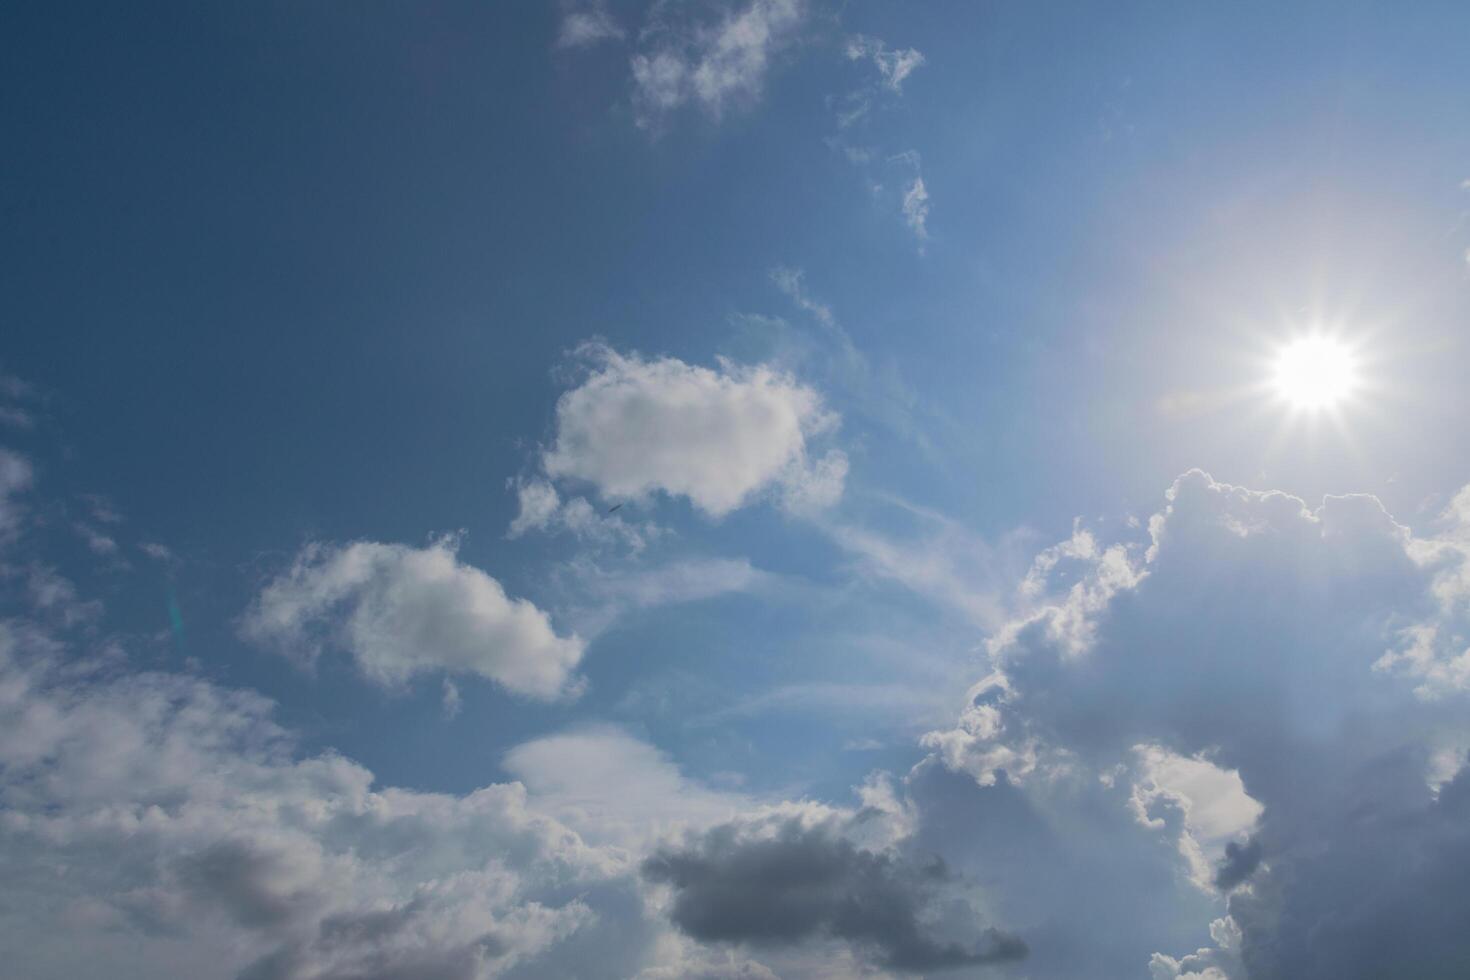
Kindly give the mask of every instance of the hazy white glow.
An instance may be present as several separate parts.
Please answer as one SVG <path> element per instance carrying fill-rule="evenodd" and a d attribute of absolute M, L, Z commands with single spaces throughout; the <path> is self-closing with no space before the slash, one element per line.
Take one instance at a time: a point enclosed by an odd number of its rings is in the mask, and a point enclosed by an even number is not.
<path fill-rule="evenodd" d="M 1351 393 L 1357 379 L 1352 352 L 1341 342 L 1322 336 L 1309 336 L 1295 340 L 1280 350 L 1275 361 L 1274 381 L 1277 392 L 1295 407 L 1314 410 L 1330 408 Z"/>

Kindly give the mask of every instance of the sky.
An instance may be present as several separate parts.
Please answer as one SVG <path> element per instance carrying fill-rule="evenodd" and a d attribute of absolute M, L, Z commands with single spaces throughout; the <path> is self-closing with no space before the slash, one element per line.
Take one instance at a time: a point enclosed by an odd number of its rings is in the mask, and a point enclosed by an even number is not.
<path fill-rule="evenodd" d="M 293 2 L 5 5 L 0 11 L 0 874 L 0 952 L 16 978 L 739 980 L 938 977 L 1294 980 L 1470 976 L 1470 389 L 1470 9 L 1456 3 L 884 3 L 873 0 L 584 0 L 349 4 Z"/>

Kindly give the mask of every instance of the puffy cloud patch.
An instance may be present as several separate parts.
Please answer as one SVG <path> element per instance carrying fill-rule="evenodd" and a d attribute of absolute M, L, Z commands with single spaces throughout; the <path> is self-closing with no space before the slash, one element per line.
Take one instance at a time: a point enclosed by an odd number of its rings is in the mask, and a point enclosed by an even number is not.
<path fill-rule="evenodd" d="M 718 370 L 691 365 L 671 357 L 653 359 L 620 354 L 603 345 L 588 345 L 581 350 L 592 366 L 586 378 L 557 401 L 555 444 L 542 455 L 543 468 L 551 478 L 582 480 L 594 484 L 606 499 L 630 500 L 658 492 L 685 497 L 711 517 L 721 517 L 774 487 L 792 507 L 830 505 L 840 494 L 847 461 L 837 449 L 813 463 L 808 443 L 836 426 L 836 416 L 824 409 L 818 393 L 786 374 L 764 366 L 747 367 L 721 361 Z"/>
<path fill-rule="evenodd" d="M 634 90 L 633 102 L 639 126 L 654 127 L 669 113 L 692 103 L 716 118 L 733 102 L 752 102 L 759 97 L 773 58 L 794 40 L 805 10 L 801 0 L 753 0 L 741 7 L 723 11 L 716 22 L 690 21 L 684 8 L 661 5 L 642 33 L 645 43 L 631 61 Z"/>
<path fill-rule="evenodd" d="M 423 548 L 361 541 L 344 546 L 307 544 L 290 567 L 262 589 L 242 621 L 244 635 L 310 663 L 329 645 L 349 652 L 364 675 L 383 686 L 399 686 L 420 672 L 437 671 L 478 674 L 530 698 L 549 699 L 575 692 L 574 670 L 585 649 L 579 637 L 558 635 L 545 612 L 527 600 L 509 597 L 496 579 L 458 560 L 455 540 L 445 538 Z"/>
<path fill-rule="evenodd" d="M 537 740 L 511 751 L 505 764 L 519 780 L 456 795 L 376 786 L 372 772 L 334 753 L 302 757 L 265 698 L 184 675 L 128 671 L 117 663 L 81 660 L 36 630 L 7 623 L 0 630 L 0 869 L 17 902 L 0 903 L 0 940 L 11 953 L 8 969 L 39 980 L 90 974 L 101 961 L 119 978 L 166 976 L 290 980 L 599 976 L 745 978 L 820 976 L 828 965 L 878 960 L 898 971 L 1012 958 L 1023 949 L 1014 938 L 980 929 L 949 896 L 958 882 L 900 849 L 916 818 L 890 781 L 875 779 L 860 788 L 857 810 L 802 803 L 761 804 L 693 784 L 661 753 L 615 729 L 581 731 Z M 674 932 L 659 913 L 658 885 L 672 885 L 680 924 L 710 895 L 703 868 L 750 883 L 750 858 L 762 864 L 761 840 L 805 854 L 808 862 L 788 867 L 777 899 L 804 914 L 810 936 L 843 948 L 777 950 L 779 973 L 722 940 Z M 739 828 L 723 852 L 710 825 Z M 663 831 L 684 832 L 683 844 L 656 846 Z"/>
<path fill-rule="evenodd" d="M 271 705 L 261 697 L 174 674 L 124 673 L 62 656 L 61 647 L 10 624 L 0 629 L 0 871 L 25 902 L 0 905 L 0 940 L 11 953 L 7 968 L 30 978 L 88 975 L 106 961 L 111 975 L 384 980 L 405 976 L 480 979 L 495 976 L 584 975 L 594 967 L 632 976 L 644 961 L 650 933 L 627 855 L 586 845 L 574 831 L 537 811 L 521 784 L 492 785 L 463 796 L 374 788 L 372 773 L 334 754 L 296 758 L 290 737 L 270 720 Z M 595 959 L 577 944 L 590 937 L 597 944 Z"/>

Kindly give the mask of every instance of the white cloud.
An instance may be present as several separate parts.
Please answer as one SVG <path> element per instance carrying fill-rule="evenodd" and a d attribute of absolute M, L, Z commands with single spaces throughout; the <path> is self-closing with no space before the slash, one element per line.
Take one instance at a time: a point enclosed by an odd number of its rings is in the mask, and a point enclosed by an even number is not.
<path fill-rule="evenodd" d="M 555 576 L 569 597 L 566 603 L 566 617 L 583 635 L 595 636 L 629 612 L 678 603 L 694 602 L 737 593 L 776 594 L 776 587 L 783 582 L 779 577 L 757 569 L 746 559 L 682 558 L 651 565 L 640 562 L 614 562 L 604 565 L 585 555 L 563 565 Z"/>
<path fill-rule="evenodd" d="M 710 790 L 686 779 L 672 762 L 656 749 L 614 728 L 601 728 L 542 737 L 518 746 L 505 755 L 504 767 L 533 794 L 544 811 L 591 842 L 629 847 L 647 846 L 668 833 L 730 819 L 751 803 L 741 796 Z"/>
<path fill-rule="evenodd" d="M 1209 932 L 1216 945 L 1199 949 L 1194 953 L 1179 959 L 1160 953 L 1153 954 L 1149 964 L 1150 980 L 1244 980 L 1247 976 L 1240 961 L 1241 932 L 1237 924 L 1228 915 L 1211 922 Z"/>
<path fill-rule="evenodd" d="M 922 176 L 916 175 L 905 191 L 902 202 L 902 211 L 905 221 L 920 243 L 921 248 L 928 238 L 927 221 L 930 207 L 928 194 Z"/>
<path fill-rule="evenodd" d="M 580 0 L 580 2 L 563 4 L 563 15 L 558 34 L 557 44 L 561 47 L 585 47 L 606 41 L 623 39 L 626 33 L 612 16 L 603 0 Z"/>
<path fill-rule="evenodd" d="M 549 526 L 559 512 L 560 500 L 556 489 L 548 482 L 536 480 L 523 482 L 516 487 L 520 511 L 509 527 L 507 534 L 513 538 L 521 536 L 528 531 L 543 529 Z"/>
<path fill-rule="evenodd" d="M 587 499 L 577 496 L 563 501 L 555 487 L 545 480 L 524 480 L 515 483 L 520 510 L 506 532 L 508 537 L 517 538 L 530 531 L 565 532 L 591 544 L 604 545 L 621 544 L 634 552 L 642 551 L 650 541 L 660 536 L 664 530 L 650 522 L 637 523 L 625 520 L 622 515 L 594 507 Z"/>
<path fill-rule="evenodd" d="M 603 345 L 588 345 L 581 350 L 591 363 L 590 375 L 557 401 L 555 444 L 542 455 L 543 468 L 551 478 L 592 482 L 606 499 L 631 501 L 655 492 L 685 497 L 711 517 L 722 517 L 770 488 L 780 488 L 794 502 L 815 505 L 837 499 L 846 460 L 830 454 L 814 468 L 808 462 L 808 441 L 836 427 L 837 417 L 825 410 L 817 393 L 788 375 L 765 366 L 745 367 L 721 360 L 718 370 L 690 365 L 671 357 L 646 359 L 636 354 L 622 355 Z"/>
<path fill-rule="evenodd" d="M 446 677 L 442 683 L 442 706 L 445 717 L 451 720 L 458 716 L 462 708 L 462 697 L 458 687 L 453 681 Z"/>
<path fill-rule="evenodd" d="M 752 0 L 741 9 L 725 11 L 716 24 L 677 22 L 671 19 L 679 8 L 657 7 L 654 20 L 642 32 L 646 42 L 643 49 L 633 56 L 634 106 L 640 126 L 654 126 L 665 114 L 692 103 L 717 118 L 732 101 L 754 101 L 760 94 L 773 56 L 792 41 L 804 12 L 801 0 Z"/>
<path fill-rule="evenodd" d="M 54 645 L 5 625 L 0 635 L 0 868 L 12 895 L 22 888 L 27 899 L 0 907 L 0 942 L 8 951 L 7 971 L 34 978 L 88 976 L 104 961 L 113 977 L 189 976 L 203 978 L 450 977 L 479 980 L 523 969 L 534 975 L 584 975 L 595 968 L 630 975 L 646 962 L 645 945 L 656 928 L 644 915 L 627 854 L 588 845 L 571 829 L 540 812 L 520 783 L 492 785 L 462 796 L 373 787 L 373 774 L 338 755 L 295 758 L 289 736 L 271 721 L 268 701 L 179 675 L 100 672 L 61 660 Z"/>
<path fill-rule="evenodd" d="M 798 308 L 808 313 L 825 327 L 837 329 L 836 319 L 830 307 L 813 299 L 807 291 L 805 285 L 805 274 L 803 270 L 790 267 L 778 266 L 769 271 L 770 278 L 780 291 L 789 297 Z"/>
<path fill-rule="evenodd" d="M 175 556 L 172 550 L 165 545 L 157 542 L 142 542 L 137 546 L 146 556 L 160 562 L 171 562 L 175 560 Z"/>
<path fill-rule="evenodd" d="M 854 35 L 847 40 L 846 55 L 850 60 L 870 59 L 881 75 L 886 86 L 895 92 L 901 91 L 903 81 L 915 70 L 925 63 L 924 55 L 914 48 L 889 49 L 881 39 L 862 35 Z"/>
<path fill-rule="evenodd" d="M 34 610 L 65 627 L 69 627 L 96 619 L 102 613 L 102 603 L 98 600 L 81 600 L 73 583 L 53 568 L 42 565 L 33 565 L 27 575 L 27 597 Z"/>
<path fill-rule="evenodd" d="M 19 525 L 24 510 L 15 498 L 30 488 L 33 478 L 33 468 L 25 457 L 0 447 L 0 541 L 13 534 Z"/>
<path fill-rule="evenodd" d="M 1171 822 L 1159 814 L 1160 809 L 1172 809 L 1178 812 L 1182 826 L 1177 829 L 1178 847 L 1187 864 L 1191 880 L 1201 889 L 1213 888 L 1214 866 L 1224 858 L 1227 842 L 1243 843 L 1263 809 L 1245 790 L 1238 771 L 1221 769 L 1201 754 L 1187 758 L 1157 745 L 1138 745 L 1134 749 L 1138 770 L 1130 801 L 1138 821 L 1153 829 L 1165 829 Z"/>
<path fill-rule="evenodd" d="M 359 541 L 342 547 L 309 543 L 296 557 L 291 567 L 264 587 L 243 619 L 244 634 L 311 663 L 328 644 L 348 651 L 366 677 L 385 686 L 399 686 L 418 673 L 428 671 L 477 674 L 495 681 L 514 693 L 547 700 L 576 691 L 572 674 L 585 649 L 578 636 L 558 636 L 545 613 L 527 600 L 511 598 L 493 577 L 457 560 L 455 539 L 442 539 L 424 548 Z"/>
<path fill-rule="evenodd" d="M 73 529 L 93 553 L 100 556 L 114 555 L 118 549 L 116 540 L 98 529 L 88 524 L 79 521 L 73 523 Z"/>
<path fill-rule="evenodd" d="M 691 781 L 662 753 L 614 728 L 550 735 L 511 749 L 504 763 L 517 780 L 458 795 L 377 786 L 370 770 L 331 752 L 303 758 L 263 697 L 178 674 L 135 672 L 78 660 L 40 633 L 7 622 L 0 627 L 0 869 L 15 900 L 0 904 L 0 942 L 8 951 L 7 970 L 39 980 L 89 975 L 101 961 L 121 980 L 161 976 L 294 980 L 567 976 L 762 977 L 777 975 L 746 954 L 682 937 L 666 922 L 666 896 L 644 879 L 642 860 L 668 840 L 726 823 L 752 842 L 796 833 L 881 869 L 896 861 L 916 817 L 893 783 L 877 776 L 857 789 L 858 809 L 803 802 L 765 804 Z M 781 976 L 821 976 L 824 962 L 851 962 L 853 950 L 821 948 L 781 951 Z"/>
<path fill-rule="evenodd" d="M 827 510 L 836 505 L 842 496 L 849 467 L 847 456 L 842 451 L 833 449 L 804 468 L 795 468 L 785 479 L 782 486 L 781 503 L 786 510 L 796 515 L 808 515 Z"/>
<path fill-rule="evenodd" d="M 993 629 L 1005 624 L 1004 584 L 1008 577 L 1009 553 L 1018 542 L 1008 539 L 996 547 L 942 515 L 895 500 L 890 501 L 900 512 L 920 521 L 917 529 L 910 534 L 886 533 L 853 524 L 834 524 L 826 528 L 833 541 L 854 557 L 857 571 L 872 578 L 893 581 L 941 608 L 955 610 L 977 626 Z"/>

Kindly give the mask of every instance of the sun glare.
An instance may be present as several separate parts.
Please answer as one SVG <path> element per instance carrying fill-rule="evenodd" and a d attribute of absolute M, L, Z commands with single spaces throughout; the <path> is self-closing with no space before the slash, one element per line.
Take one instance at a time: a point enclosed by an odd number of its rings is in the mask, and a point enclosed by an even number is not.
<path fill-rule="evenodd" d="M 1293 341 L 1282 348 L 1276 356 L 1273 379 L 1277 393 L 1295 408 L 1314 411 L 1333 408 L 1351 393 L 1357 382 L 1354 358 L 1351 350 L 1341 342 L 1325 336 L 1308 336 Z"/>

